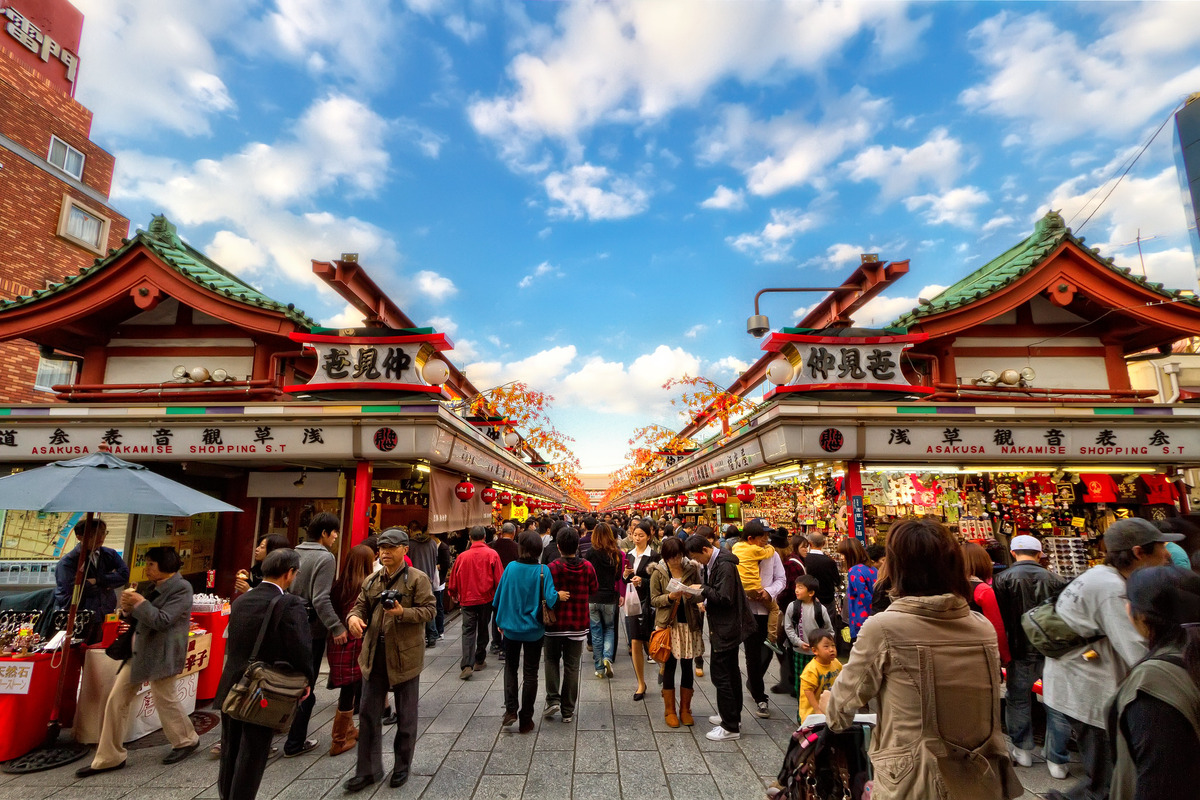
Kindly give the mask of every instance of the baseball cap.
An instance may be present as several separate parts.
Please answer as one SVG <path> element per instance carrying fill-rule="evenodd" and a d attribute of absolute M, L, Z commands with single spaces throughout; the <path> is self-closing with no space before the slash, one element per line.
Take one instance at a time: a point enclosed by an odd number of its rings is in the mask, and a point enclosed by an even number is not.
<path fill-rule="evenodd" d="M 1032 551 L 1043 552 L 1042 542 L 1035 537 L 1030 535 L 1019 535 L 1011 538 L 1009 549 L 1013 551 Z"/>
<path fill-rule="evenodd" d="M 1152 523 L 1142 518 L 1133 517 L 1119 520 L 1108 526 L 1104 534 L 1104 542 L 1108 551 L 1113 552 L 1129 550 L 1136 546 L 1142 546 L 1154 542 L 1178 542 L 1185 538 L 1182 534 L 1168 533 L 1162 531 Z"/>
<path fill-rule="evenodd" d="M 1177 624 L 1200 623 L 1200 575 L 1173 565 L 1136 569 L 1129 577 L 1126 584 L 1126 593 L 1132 611 Z"/>
<path fill-rule="evenodd" d="M 406 532 L 397 528 L 390 528 L 380 534 L 377 541 L 380 547 L 388 547 L 393 548 L 399 546 L 409 546 L 409 538 Z"/>
<path fill-rule="evenodd" d="M 742 533 L 743 538 L 747 539 L 761 536 L 770 532 L 770 529 L 764 525 L 760 519 L 756 518 L 747 522 L 744 527 Z"/>

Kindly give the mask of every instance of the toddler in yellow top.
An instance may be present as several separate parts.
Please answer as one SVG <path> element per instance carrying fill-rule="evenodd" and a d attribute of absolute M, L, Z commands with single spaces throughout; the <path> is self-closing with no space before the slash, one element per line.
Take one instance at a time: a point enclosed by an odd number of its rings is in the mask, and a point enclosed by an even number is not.
<path fill-rule="evenodd" d="M 777 550 L 771 545 L 759 545 L 743 540 L 733 544 L 732 552 L 739 560 L 737 569 L 745 592 L 749 595 L 763 591 L 761 575 L 761 562 L 774 556 Z M 772 644 L 776 643 L 778 634 L 779 608 L 774 598 L 767 594 L 765 600 L 753 598 L 765 606 L 768 614 L 767 639 Z"/>
<path fill-rule="evenodd" d="M 814 653 L 814 658 L 804 669 L 800 680 L 799 721 L 802 725 L 805 718 L 811 714 L 820 713 L 819 699 L 822 693 L 829 690 L 840 673 L 842 665 L 836 656 L 837 650 L 833 632 L 826 629 L 816 631 L 812 636 L 810 643 Z"/>

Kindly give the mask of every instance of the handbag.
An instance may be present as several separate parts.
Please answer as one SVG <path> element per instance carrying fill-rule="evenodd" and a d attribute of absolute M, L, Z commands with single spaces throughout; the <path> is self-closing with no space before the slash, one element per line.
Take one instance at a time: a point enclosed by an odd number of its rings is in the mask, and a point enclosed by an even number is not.
<path fill-rule="evenodd" d="M 653 631 L 648 642 L 648 654 L 655 661 L 663 665 L 672 655 L 670 631 L 678 611 L 679 600 L 675 600 L 672 606 L 668 626 L 664 628 L 658 628 Z"/>
<path fill-rule="evenodd" d="M 556 623 L 556 614 L 546 603 L 544 597 L 544 582 L 545 574 L 539 567 L 539 597 L 542 623 L 548 625 Z"/>
<path fill-rule="evenodd" d="M 241 678 L 229 689 L 221 708 L 222 712 L 241 722 L 270 728 L 281 733 L 289 730 L 299 703 L 309 689 L 309 682 L 306 676 L 286 665 L 265 663 L 258 660 L 258 654 L 271 621 L 275 605 L 282 599 L 282 594 L 272 600 L 265 615 L 247 665 Z"/>
<path fill-rule="evenodd" d="M 132 658 L 133 652 L 132 644 L 136 626 L 136 619 L 122 620 L 124 627 L 115 639 L 105 649 L 105 654 L 112 659 L 123 662 Z"/>
<path fill-rule="evenodd" d="M 642 613 L 640 597 L 635 586 L 631 583 L 626 585 L 625 596 L 625 601 L 623 607 L 624 614 L 628 617 L 638 617 Z"/>

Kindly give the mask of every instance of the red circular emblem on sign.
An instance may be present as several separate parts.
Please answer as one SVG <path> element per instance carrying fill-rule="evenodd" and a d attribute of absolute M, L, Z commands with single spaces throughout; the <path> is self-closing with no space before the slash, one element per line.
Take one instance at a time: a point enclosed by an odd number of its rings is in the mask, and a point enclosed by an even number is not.
<path fill-rule="evenodd" d="M 390 428 L 380 428 L 375 433 L 373 437 L 373 442 L 377 449 L 383 452 L 388 452 L 394 449 L 398 442 L 398 437 L 396 431 Z"/>
<path fill-rule="evenodd" d="M 823 451 L 831 453 L 839 451 L 842 447 L 844 443 L 844 437 L 840 430 L 833 428 L 827 428 L 821 432 L 819 439 L 819 444 Z"/>

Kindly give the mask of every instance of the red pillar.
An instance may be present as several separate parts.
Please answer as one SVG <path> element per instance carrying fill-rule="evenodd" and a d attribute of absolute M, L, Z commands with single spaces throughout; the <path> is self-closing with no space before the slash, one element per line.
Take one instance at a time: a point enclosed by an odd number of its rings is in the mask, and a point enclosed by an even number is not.
<path fill-rule="evenodd" d="M 849 527 L 854 536 L 865 545 L 865 517 L 861 478 L 861 462 L 851 461 L 846 463 L 846 474 L 847 496 L 849 507 Z"/>
<path fill-rule="evenodd" d="M 368 535 L 369 531 L 368 517 L 371 494 L 373 470 L 373 461 L 361 460 L 356 463 L 353 500 L 351 514 L 351 539 L 352 545 L 357 545 L 363 542 Z"/>

